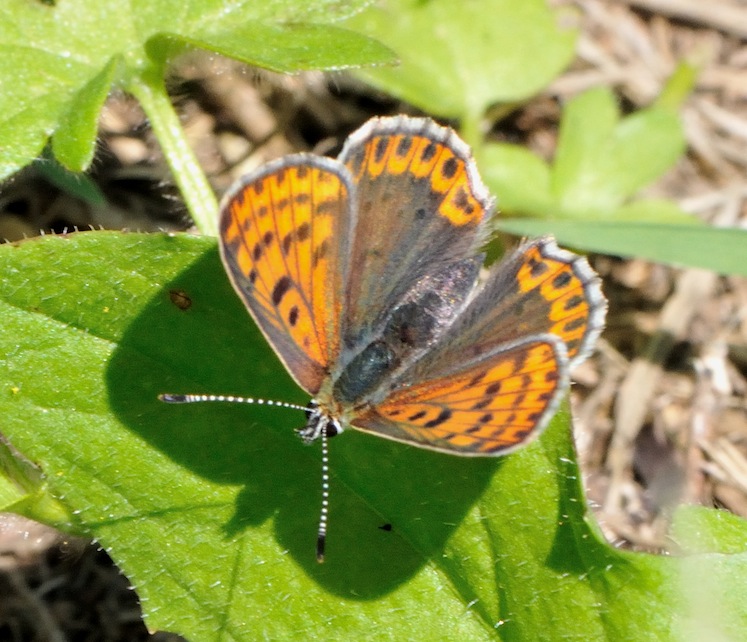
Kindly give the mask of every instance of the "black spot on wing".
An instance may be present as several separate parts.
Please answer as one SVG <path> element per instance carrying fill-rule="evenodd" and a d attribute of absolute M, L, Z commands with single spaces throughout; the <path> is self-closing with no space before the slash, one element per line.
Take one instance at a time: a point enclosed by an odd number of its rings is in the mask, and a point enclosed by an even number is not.
<path fill-rule="evenodd" d="M 287 275 L 283 275 L 276 283 L 272 292 L 271 298 L 273 305 L 278 306 L 292 285 L 292 281 Z"/>
<path fill-rule="evenodd" d="M 396 151 L 396 155 L 402 157 L 406 156 L 410 150 L 413 142 L 412 138 L 408 136 L 403 136 L 399 141 L 397 145 Z"/>
<path fill-rule="evenodd" d="M 437 417 L 425 423 L 424 426 L 426 428 L 435 428 L 449 420 L 452 416 L 452 412 L 447 408 L 443 408 Z"/>
<path fill-rule="evenodd" d="M 452 178 L 456 175 L 458 168 L 458 162 L 455 157 L 451 157 L 445 160 L 441 168 L 441 172 L 444 177 L 448 179 Z"/>
<path fill-rule="evenodd" d="M 433 159 L 439 147 L 433 142 L 429 142 L 423 150 L 421 154 L 421 162 L 426 163 Z"/>
<path fill-rule="evenodd" d="M 571 274 L 566 271 L 557 275 L 552 281 L 552 286 L 557 289 L 563 289 L 568 286 L 571 280 Z"/>

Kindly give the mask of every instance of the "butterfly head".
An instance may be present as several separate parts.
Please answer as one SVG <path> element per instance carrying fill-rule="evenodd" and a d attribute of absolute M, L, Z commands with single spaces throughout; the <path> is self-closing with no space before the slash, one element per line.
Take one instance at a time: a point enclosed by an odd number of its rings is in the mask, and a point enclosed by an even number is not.
<path fill-rule="evenodd" d="M 338 419 L 332 416 L 324 410 L 316 400 L 312 399 L 308 404 L 305 411 L 307 420 L 306 425 L 302 428 L 296 430 L 305 443 L 312 443 L 323 435 L 328 438 L 336 436 L 343 432 L 342 424 Z"/>

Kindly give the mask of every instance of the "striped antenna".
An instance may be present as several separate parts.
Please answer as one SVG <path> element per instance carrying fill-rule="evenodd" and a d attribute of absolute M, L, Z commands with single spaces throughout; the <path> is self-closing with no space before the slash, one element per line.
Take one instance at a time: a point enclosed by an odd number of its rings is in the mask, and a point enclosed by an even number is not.
<path fill-rule="evenodd" d="M 328 447 L 328 438 L 326 428 L 321 431 L 322 463 L 322 502 L 318 530 L 316 553 L 316 558 L 318 563 L 323 563 L 325 558 L 325 551 L 327 526 L 329 503 L 329 470 Z"/>
<path fill-rule="evenodd" d="M 229 395 L 189 394 L 179 394 L 165 393 L 158 395 L 158 399 L 164 402 L 178 404 L 190 403 L 211 402 L 240 403 L 254 405 L 264 405 L 299 410 L 303 412 L 307 412 L 307 407 L 287 402 L 257 398 L 245 397 Z"/>

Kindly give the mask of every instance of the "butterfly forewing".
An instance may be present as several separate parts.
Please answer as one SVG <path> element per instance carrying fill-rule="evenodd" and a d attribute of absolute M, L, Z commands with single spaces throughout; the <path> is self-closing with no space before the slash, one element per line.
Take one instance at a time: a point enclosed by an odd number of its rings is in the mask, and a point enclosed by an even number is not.
<path fill-rule="evenodd" d="M 495 301 L 501 301 L 501 305 L 494 308 L 493 314 L 504 320 L 518 317 L 520 331 L 529 334 L 544 332 L 552 333 L 565 343 L 572 366 L 586 358 L 603 326 L 606 307 L 599 279 L 589 266 L 585 258 L 560 249 L 552 238 L 540 238 L 527 243 L 520 247 L 501 269 L 509 278 L 513 278 L 514 287 L 506 286 L 497 279 L 487 281 L 484 296 Z M 502 300 L 499 295 L 502 287 L 505 291 Z M 501 339 L 501 333 L 496 332 L 496 338 Z"/>
<path fill-rule="evenodd" d="M 485 222 L 492 209 L 492 201 L 475 170 L 468 148 L 452 132 L 424 119 L 392 118 L 372 120 L 349 138 L 339 158 L 348 168 L 356 185 L 355 205 L 359 214 L 351 249 L 350 271 L 346 287 L 343 333 L 348 343 L 354 343 L 379 324 L 401 301 L 413 284 L 423 277 L 440 271 L 443 266 L 475 255 L 486 235 Z"/>
<path fill-rule="evenodd" d="M 340 353 L 340 322 L 351 227 L 354 223 L 350 201 L 352 188 L 347 171 L 335 161 L 309 155 L 294 155 L 270 164 L 248 177 L 224 199 L 221 209 L 220 225 L 221 255 L 232 283 L 259 326 L 294 378 L 308 393 L 316 394 L 331 364 Z"/>
<path fill-rule="evenodd" d="M 429 448 L 472 455 L 501 454 L 526 443 L 544 428 L 567 385 L 569 367 L 585 355 L 589 343 L 599 331 L 604 313 L 603 300 L 597 279 L 583 258 L 560 250 L 551 239 L 538 239 L 524 244 L 505 261 L 492 267 L 484 281 L 453 321 L 429 347 L 387 381 L 390 392 L 382 391 L 371 399 L 371 407 L 352 422 L 356 427 Z"/>

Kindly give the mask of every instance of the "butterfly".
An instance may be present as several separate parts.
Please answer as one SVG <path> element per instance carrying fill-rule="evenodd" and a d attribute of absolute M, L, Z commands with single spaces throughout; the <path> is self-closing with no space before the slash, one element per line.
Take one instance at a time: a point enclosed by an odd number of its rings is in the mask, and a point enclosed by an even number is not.
<path fill-rule="evenodd" d="M 242 178 L 224 197 L 220 210 L 220 254 L 229 279 L 254 320 L 295 381 L 312 397 L 300 435 L 307 443 L 322 438 L 323 504 L 317 540 L 317 559 L 323 561 L 327 522 L 329 483 L 326 439 L 349 427 L 414 446 L 461 456 L 499 456 L 523 446 L 541 434 L 569 387 L 569 370 L 587 357 L 604 325 L 606 306 L 599 279 L 584 258 L 559 248 L 549 236 L 525 242 L 501 262 L 483 269 L 494 203 L 479 175 L 468 146 L 452 131 L 429 119 L 401 116 L 371 119 L 347 139 L 337 160 L 301 152 L 273 161 Z M 253 399 L 207 395 L 165 394 L 160 397 L 169 402 L 218 401 L 263 402 Z"/>

